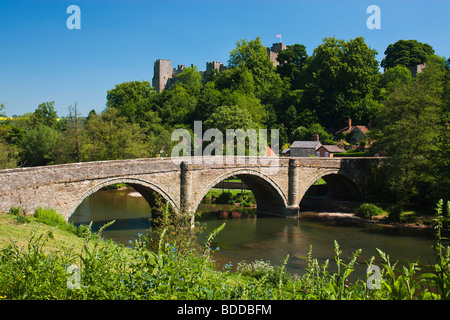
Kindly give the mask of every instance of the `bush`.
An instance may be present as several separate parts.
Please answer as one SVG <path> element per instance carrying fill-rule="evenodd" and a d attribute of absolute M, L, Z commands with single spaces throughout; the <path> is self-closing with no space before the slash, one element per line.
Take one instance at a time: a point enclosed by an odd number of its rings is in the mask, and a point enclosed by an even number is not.
<path fill-rule="evenodd" d="M 403 221 L 403 216 L 404 216 L 402 207 L 398 205 L 393 205 L 395 206 L 392 206 L 387 209 L 388 214 L 388 220 L 392 222 L 399 222 Z"/>
<path fill-rule="evenodd" d="M 371 219 L 373 215 L 374 216 L 377 216 L 383 214 L 383 210 L 379 207 L 373 204 L 367 203 L 363 203 L 358 209 L 356 213 L 356 216 L 366 219 Z"/>
<path fill-rule="evenodd" d="M 60 215 L 54 209 L 46 208 L 39 207 L 35 212 L 33 215 L 38 222 L 41 222 L 51 226 L 56 226 L 62 229 L 73 233 L 76 234 L 77 229 L 76 228 L 73 224 L 69 223 Z"/>

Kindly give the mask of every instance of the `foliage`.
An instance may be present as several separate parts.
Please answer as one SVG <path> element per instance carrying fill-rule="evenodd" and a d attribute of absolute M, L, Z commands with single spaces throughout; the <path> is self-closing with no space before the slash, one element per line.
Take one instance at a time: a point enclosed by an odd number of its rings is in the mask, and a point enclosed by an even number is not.
<path fill-rule="evenodd" d="M 346 41 L 332 37 L 324 39 L 322 44 L 314 50 L 314 54 L 310 57 L 304 70 L 305 85 L 302 103 L 311 110 L 315 110 L 319 117 L 319 123 L 328 128 L 340 129 L 349 117 L 359 122 L 368 122 L 374 114 L 373 110 L 365 108 L 362 99 L 375 96 L 379 78 L 378 63 L 375 58 L 377 52 L 369 47 L 361 37 Z"/>
<path fill-rule="evenodd" d="M 280 64 L 277 68 L 277 72 L 280 74 L 281 78 L 285 78 L 289 79 L 290 84 L 293 89 L 301 89 L 301 76 L 304 66 L 305 68 L 307 57 L 308 57 L 305 46 L 300 44 L 294 44 L 281 51 L 278 55 L 277 60 Z"/>
<path fill-rule="evenodd" d="M 34 112 L 0 122 L 0 169 L 65 163 L 165 156 L 169 156 L 175 143 L 171 139 L 171 132 L 180 127 L 193 132 L 194 119 L 204 121 L 203 129 L 217 128 L 224 133 L 226 129 L 279 129 L 280 145 L 290 144 L 295 140 L 311 140 L 317 131 L 323 144 L 334 144 L 341 139 L 336 133 L 351 117 L 355 124 L 371 126 L 369 136 L 372 145 L 367 153 L 355 154 L 345 153 L 338 156 L 358 156 L 385 154 L 389 157 L 381 171 L 380 182 L 383 196 L 399 203 L 422 202 L 430 205 L 450 192 L 450 134 L 448 124 L 450 113 L 450 76 L 449 59 L 436 56 L 429 45 L 413 40 L 401 40 L 388 46 L 382 66 L 387 69 L 380 73 L 375 50 L 369 47 L 361 36 L 347 41 L 333 37 L 324 38 L 309 57 L 303 44 L 291 44 L 277 56 L 279 65 L 275 68 L 267 53 L 267 49 L 258 37 L 251 40 L 240 40 L 230 52 L 227 70 L 212 73 L 206 76 L 195 67 L 186 68 L 171 81 L 170 87 L 160 93 L 155 92 L 149 81 L 130 81 L 119 84 L 106 92 L 107 106 L 100 112 L 92 111 L 86 116 L 81 115 L 76 104 L 68 108 L 68 116 L 58 117 L 53 100 L 39 104 Z M 424 62 L 427 67 L 414 79 L 407 67 Z M 0 103 L 0 113 L 4 115 L 5 103 Z"/>
<path fill-rule="evenodd" d="M 418 261 L 399 266 L 397 262 L 392 262 L 388 254 L 378 249 L 380 271 L 379 286 L 371 289 L 367 286 L 368 281 L 353 277 L 361 251 L 356 249 L 349 258 L 344 258 L 338 243 L 334 242 L 334 265 L 328 259 L 321 264 L 312 255 L 312 248 L 308 251 L 306 271 L 302 275 L 286 273 L 285 268 L 289 255 L 280 266 L 273 266 L 267 261 L 240 262 L 235 272 L 230 272 L 231 265 L 227 263 L 222 271 L 217 270 L 212 260 L 213 250 L 211 246 L 213 240 L 226 225 L 223 224 L 211 233 L 200 250 L 186 248 L 181 252 L 179 247 L 166 239 L 168 229 L 163 226 L 155 244 L 149 251 L 149 237 L 141 236 L 129 248 L 102 239 L 101 234 L 113 221 L 103 226 L 96 235 L 88 228 L 83 236 L 84 242 L 79 251 L 75 251 L 72 245 L 62 242 L 49 250 L 46 244 L 52 236 L 52 229 L 45 232 L 33 230 L 25 246 L 19 246 L 15 240 L 8 246 L 0 250 L 0 299 L 34 299 L 38 300 L 57 299 L 133 300 L 150 299 L 215 299 L 222 300 L 235 299 L 246 300 L 265 299 L 340 300 L 397 300 L 450 299 L 449 280 L 450 248 L 443 245 L 442 229 L 443 200 L 437 206 L 435 221 L 437 261 L 429 272 L 421 272 Z M 366 264 L 370 267 L 377 265 L 373 256 Z M 79 288 L 74 287 L 72 280 L 79 275 Z M 450 202 L 446 202 L 446 211 L 450 210 Z M 71 272 L 70 266 L 75 266 L 76 273 Z"/>
<path fill-rule="evenodd" d="M 383 213 L 383 209 L 373 204 L 367 203 L 363 203 L 365 204 L 360 205 L 357 211 L 356 212 L 356 216 L 366 219 L 370 219 L 374 216 L 382 215 Z"/>
<path fill-rule="evenodd" d="M 387 182 L 400 205 L 404 205 L 412 198 L 419 195 L 429 201 L 436 201 L 429 198 L 432 193 L 428 190 L 422 190 L 428 185 L 436 185 L 440 183 L 448 184 L 448 177 L 431 169 L 436 166 L 440 166 L 441 159 L 436 157 L 444 147 L 438 148 L 436 141 L 446 133 L 446 129 L 442 120 L 443 100 L 443 82 L 445 78 L 445 71 L 443 65 L 438 62 L 429 60 L 427 66 L 409 86 L 405 85 L 398 87 L 389 95 L 379 116 L 377 125 L 379 130 L 375 130 L 372 137 L 377 141 L 372 149 L 387 152 L 388 158 L 385 163 Z M 441 197 L 445 194 L 440 194 L 433 197 Z"/>
<path fill-rule="evenodd" d="M 54 154 L 59 136 L 59 132 L 55 129 L 43 124 L 41 124 L 36 127 L 28 130 L 25 134 L 21 143 L 21 149 L 19 155 L 21 162 L 27 166 L 39 166 L 51 164 L 54 162 Z"/>
<path fill-rule="evenodd" d="M 381 67 L 388 69 L 400 65 L 407 67 L 412 67 L 425 62 L 428 58 L 430 56 L 434 54 L 434 50 L 429 44 L 425 43 L 418 42 L 417 40 L 400 40 L 395 43 L 389 45 L 384 53 L 385 57 L 381 62 Z"/>

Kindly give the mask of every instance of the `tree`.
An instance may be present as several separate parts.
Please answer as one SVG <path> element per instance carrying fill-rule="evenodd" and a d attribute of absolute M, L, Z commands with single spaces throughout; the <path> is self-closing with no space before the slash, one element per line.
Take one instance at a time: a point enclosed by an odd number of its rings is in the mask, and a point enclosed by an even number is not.
<path fill-rule="evenodd" d="M 277 72 L 280 74 L 281 78 L 288 78 L 289 82 L 290 82 L 293 89 L 299 89 L 301 86 L 301 74 L 306 63 L 307 57 L 306 46 L 299 44 L 295 44 L 287 47 L 287 49 L 281 51 L 278 55 L 277 60 L 280 64 L 277 68 Z"/>
<path fill-rule="evenodd" d="M 168 90 L 163 91 L 163 97 L 164 101 L 158 113 L 159 113 L 163 122 L 171 126 L 179 124 L 187 124 L 192 123 L 192 117 L 194 113 L 197 104 L 197 100 L 195 96 L 190 93 L 184 86 L 176 84 Z"/>
<path fill-rule="evenodd" d="M 181 85 L 193 95 L 198 95 L 202 87 L 203 87 L 202 82 L 202 76 L 198 71 L 197 67 L 193 66 L 194 67 L 189 67 L 184 69 L 181 73 L 176 76 L 176 84 Z"/>
<path fill-rule="evenodd" d="M 224 105 L 219 107 L 210 117 L 210 118 L 204 122 L 206 128 L 215 128 L 222 132 L 225 136 L 226 129 L 241 129 L 245 130 L 250 129 L 257 129 L 258 125 L 254 122 L 252 116 L 248 111 L 237 106 L 228 106 Z"/>
<path fill-rule="evenodd" d="M 76 102 L 74 105 L 69 107 L 69 117 L 62 121 L 66 122 L 66 128 L 59 137 L 58 142 L 56 153 L 56 162 L 60 163 L 81 162 L 83 159 L 82 154 L 83 146 L 85 142 L 85 130 L 81 119 L 78 110 Z"/>
<path fill-rule="evenodd" d="M 54 152 L 56 148 L 59 135 L 59 131 L 41 123 L 37 127 L 27 130 L 23 138 L 21 145 L 21 150 L 19 155 L 22 166 L 39 166 L 52 164 L 54 160 Z"/>
<path fill-rule="evenodd" d="M 222 103 L 222 96 L 221 92 L 216 87 L 214 82 L 210 81 L 205 84 L 200 93 L 198 98 L 198 102 L 196 106 L 195 113 L 195 119 L 203 121 L 210 117 L 210 116 Z"/>
<path fill-rule="evenodd" d="M 4 103 L 0 103 L 0 117 L 4 117 L 5 115 L 4 111 L 3 110 L 5 109 L 5 105 Z"/>
<path fill-rule="evenodd" d="M 405 66 L 401 65 L 397 65 L 390 68 L 385 71 L 381 77 L 380 85 L 388 91 L 392 91 L 396 88 L 403 85 L 406 86 L 410 85 L 412 81 L 412 77 L 411 73 Z"/>
<path fill-rule="evenodd" d="M 35 111 L 30 117 L 28 121 L 28 125 L 32 128 L 36 128 L 42 125 L 47 126 L 54 129 L 57 127 L 58 122 L 58 118 L 57 113 L 54 108 L 55 101 L 45 102 L 40 104 Z"/>
<path fill-rule="evenodd" d="M 434 156 L 440 153 L 440 148 L 438 144 L 440 133 L 444 132 L 441 118 L 443 103 L 442 97 L 444 77 L 445 77 L 443 65 L 428 59 L 427 66 L 409 86 L 400 86 L 388 96 L 380 115 L 379 126 L 372 136 L 376 139 L 375 150 L 386 152 L 388 156 L 384 166 L 389 187 L 395 196 L 398 203 L 403 206 L 413 197 L 419 195 L 424 199 L 430 200 L 431 188 L 423 187 L 439 183 L 443 180 L 448 182 L 448 174 L 433 173 L 432 169 L 438 161 Z"/>
<path fill-rule="evenodd" d="M 381 67 L 387 69 L 400 65 L 407 67 L 412 67 L 417 65 L 422 64 L 428 59 L 428 57 L 434 54 L 433 48 L 428 44 L 419 42 L 416 40 L 400 40 L 395 43 L 388 46 L 384 53 L 385 57 L 381 62 Z"/>
<path fill-rule="evenodd" d="M 150 99 L 156 92 L 151 86 L 150 81 L 129 81 L 131 82 L 126 82 L 116 85 L 114 89 L 108 90 L 107 95 L 107 104 L 108 108 L 114 108 L 118 110 L 118 115 L 127 117 L 128 121 L 132 122 L 137 120 L 139 114 L 145 113 L 146 110 L 142 111 L 141 109 L 146 107 Z"/>
<path fill-rule="evenodd" d="M 307 128 L 303 127 L 299 127 L 294 130 L 293 133 L 293 141 L 297 140 L 300 141 L 313 141 L 316 134 L 318 134 L 320 140 L 322 144 L 335 144 L 334 140 L 333 139 L 333 135 L 327 132 L 326 131 L 324 127 L 317 123 L 314 124 Z"/>
<path fill-rule="evenodd" d="M 338 130 L 349 117 L 359 122 L 368 122 L 374 115 L 371 110 L 365 108 L 366 104 L 361 101 L 368 96 L 374 97 L 374 92 L 377 87 L 379 76 L 378 63 L 375 57 L 377 53 L 374 49 L 369 48 L 362 37 L 346 41 L 333 38 L 324 38 L 323 43 L 316 48 L 313 55 L 309 58 L 303 74 L 306 83 L 304 92 L 302 96 L 302 105 L 316 114 L 319 123 L 330 129 Z"/>
<path fill-rule="evenodd" d="M 275 68 L 267 53 L 267 48 L 263 46 L 259 36 L 255 39 L 250 41 L 244 40 L 238 41 L 235 48 L 230 52 L 230 56 L 228 63 L 229 68 L 233 69 L 237 68 L 241 72 L 250 71 L 253 77 L 255 92 L 255 96 L 260 99 L 263 103 L 270 98 L 269 91 L 274 87 L 280 87 L 282 84 L 280 76 L 275 72 Z"/>

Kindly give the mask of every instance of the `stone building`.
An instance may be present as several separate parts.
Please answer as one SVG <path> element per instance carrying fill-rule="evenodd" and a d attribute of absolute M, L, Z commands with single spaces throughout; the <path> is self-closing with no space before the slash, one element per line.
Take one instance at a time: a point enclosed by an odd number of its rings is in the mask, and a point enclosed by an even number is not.
<path fill-rule="evenodd" d="M 411 73 L 412 77 L 415 78 L 419 72 L 420 74 L 426 66 L 425 62 L 424 64 L 421 64 L 411 67 L 408 68 Z"/>
<path fill-rule="evenodd" d="M 306 157 L 315 156 L 317 151 L 322 144 L 318 141 L 294 141 L 290 147 L 289 149 L 290 155 L 290 157 Z"/>
<path fill-rule="evenodd" d="M 277 60 L 278 55 L 281 50 L 284 50 L 288 47 L 283 43 L 274 43 L 271 48 L 267 48 L 267 52 L 269 56 L 270 60 L 271 60 L 275 67 L 277 67 L 279 64 Z"/>
<path fill-rule="evenodd" d="M 154 73 L 152 81 L 152 85 L 158 93 L 159 93 L 168 88 L 175 82 L 174 79 L 179 74 L 185 69 L 185 65 L 178 65 L 177 68 L 172 68 L 172 64 L 171 60 L 165 59 L 159 59 L 154 62 Z M 217 61 L 213 61 L 211 62 L 206 62 L 206 71 L 200 71 L 202 75 L 203 81 L 206 81 L 206 77 L 215 71 L 222 72 L 228 68 L 225 65 Z M 270 59 L 276 68 L 279 64 L 277 60 L 276 60 L 280 51 L 285 49 L 288 47 L 283 43 L 274 43 L 271 48 L 267 48 L 267 53 Z"/>

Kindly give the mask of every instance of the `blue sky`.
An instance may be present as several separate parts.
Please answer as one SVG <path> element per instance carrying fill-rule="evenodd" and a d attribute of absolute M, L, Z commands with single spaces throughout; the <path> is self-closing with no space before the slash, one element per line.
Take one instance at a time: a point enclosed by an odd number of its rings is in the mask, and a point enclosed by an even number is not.
<path fill-rule="evenodd" d="M 153 76 L 153 62 L 159 58 L 172 60 L 172 65 L 183 64 L 188 65 L 193 64 L 203 71 L 207 61 L 220 61 L 226 65 L 231 50 L 239 39 L 251 40 L 259 36 L 266 47 L 280 40 L 275 36 L 281 33 L 283 42 L 288 45 L 296 43 L 305 44 L 309 55 L 321 43 L 323 38 L 333 36 L 346 40 L 361 36 L 365 38 L 367 44 L 378 51 L 378 61 L 384 57 L 384 51 L 389 44 L 401 39 L 413 39 L 430 44 L 440 56 L 450 57 L 450 36 L 448 22 L 450 0 L 347 0 L 343 1 L 263 0 L 162 0 L 158 1 L 132 0 L 44 0 L 0 0 L 0 103 L 6 103 L 6 112 L 8 116 L 34 111 L 40 102 L 54 101 L 59 116 L 67 115 L 69 106 L 76 103 L 83 116 L 93 109 L 101 111 L 105 108 L 106 92 L 122 82 L 137 80 L 151 80 Z M 374 4 L 381 8 L 381 30 L 370 30 L 366 27 L 367 7 Z M 70 15 L 65 11 L 69 5 L 78 5 L 81 10 L 81 30 L 69 30 L 65 24 Z"/>

